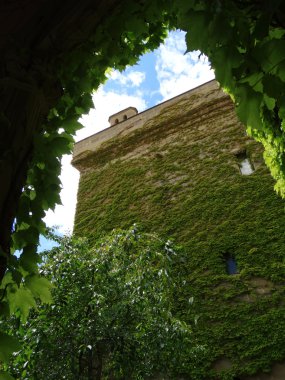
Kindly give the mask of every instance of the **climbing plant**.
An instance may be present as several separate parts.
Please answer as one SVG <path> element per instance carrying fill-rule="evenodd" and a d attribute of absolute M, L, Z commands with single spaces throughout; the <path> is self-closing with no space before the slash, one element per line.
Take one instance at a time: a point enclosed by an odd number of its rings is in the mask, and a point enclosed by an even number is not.
<path fill-rule="evenodd" d="M 29 308 L 35 306 L 35 299 L 40 295 L 42 301 L 49 301 L 50 296 L 48 283 L 38 273 L 38 266 L 40 259 L 37 250 L 40 233 L 45 234 L 45 225 L 42 220 L 47 210 L 60 203 L 59 193 L 60 189 L 60 161 L 63 154 L 71 153 L 75 131 L 82 127 L 78 120 L 83 113 L 87 113 L 93 104 L 91 94 L 106 78 L 105 72 L 111 67 L 121 70 L 128 64 L 134 64 L 142 53 L 158 46 L 163 40 L 167 32 L 167 18 L 165 12 L 159 13 L 159 8 L 151 23 L 138 22 L 131 18 L 129 14 L 140 14 L 140 5 L 132 2 L 114 10 L 113 14 L 102 22 L 96 32 L 86 38 L 85 43 L 63 56 L 56 56 L 47 69 L 55 74 L 62 89 L 62 95 L 55 106 L 50 111 L 44 124 L 34 135 L 34 145 L 33 156 L 29 166 L 26 183 L 22 191 L 19 201 L 16 218 L 14 222 L 11 244 L 11 256 L 7 249 L 1 248 L 2 264 L 1 293 L 1 304 L 0 313 L 4 315 L 16 313 L 20 313 L 25 321 Z M 0 348 L 3 353 L 0 360 L 7 361 L 9 355 L 18 347 L 17 342 L 3 331 L 1 331 L 3 344 Z M 19 259 L 13 253 L 17 250 L 21 252 Z"/>
<path fill-rule="evenodd" d="M 222 88 L 230 94 L 236 106 L 236 111 L 239 118 L 245 125 L 249 134 L 264 145 L 265 151 L 265 160 L 276 182 L 275 188 L 283 197 L 285 193 L 285 177 L 284 166 L 285 162 L 284 147 L 284 122 L 285 110 L 284 106 L 285 84 L 285 39 L 284 4 L 280 1 L 268 2 L 234 1 L 227 2 L 215 1 L 210 3 L 203 1 L 192 1 L 188 2 L 180 1 L 177 9 L 178 15 L 177 20 L 179 27 L 187 31 L 186 39 L 188 51 L 198 49 L 207 55 L 215 72 L 215 76 Z"/>
<path fill-rule="evenodd" d="M 207 55 L 215 72 L 216 78 L 224 89 L 230 94 L 235 103 L 238 116 L 247 127 L 248 132 L 256 139 L 262 142 L 265 148 L 265 159 L 276 182 L 276 189 L 283 197 L 285 193 L 284 119 L 285 115 L 284 101 L 285 63 L 284 59 L 285 41 L 284 37 L 285 23 L 285 6 L 281 0 L 276 0 L 269 2 L 240 0 L 224 1 L 186 0 L 168 1 L 130 1 L 118 2 L 109 16 L 103 19 L 95 30 L 88 30 L 83 42 L 62 54 L 54 49 L 55 53 L 47 62 L 40 67 L 40 76 L 56 79 L 61 94 L 54 106 L 50 107 L 42 126 L 33 131 L 34 138 L 33 151 L 29 160 L 26 183 L 17 199 L 18 203 L 17 212 L 11 211 L 5 225 L 8 235 L 13 232 L 11 242 L 6 243 L 9 236 L 5 238 L 0 250 L 1 258 L 1 314 L 19 312 L 26 318 L 29 307 L 34 306 L 34 297 L 44 294 L 48 294 L 48 285 L 38 274 L 39 257 L 36 252 L 40 232 L 44 234 L 45 226 L 42 221 L 46 210 L 60 203 L 59 193 L 60 189 L 60 160 L 63 154 L 71 152 L 75 132 L 81 126 L 77 119 L 92 106 L 91 94 L 106 78 L 106 69 L 113 68 L 121 70 L 127 65 L 134 64 L 141 54 L 158 46 L 164 39 L 169 28 L 178 28 L 186 31 L 187 51 L 199 50 Z M 1 126 L 8 128 L 10 123 L 5 114 L 1 114 Z M 15 350 L 13 344 L 7 343 L 2 350 L 6 352 Z M 19 249 L 22 253 L 19 259 L 10 254 L 10 247 L 12 252 Z M 26 52 L 17 48 L 16 56 L 25 56 Z M 10 338 L 2 332 L 3 338 L 10 342 Z M 5 352 L 0 360 L 6 360 L 7 356 Z"/>
<path fill-rule="evenodd" d="M 76 157 L 74 162 L 81 170 L 76 219 L 74 233 L 78 236 L 87 236 L 94 244 L 102 233 L 116 227 L 125 228 L 135 221 L 149 231 L 156 231 L 162 236 L 171 236 L 184 250 L 183 260 L 176 264 L 177 275 L 184 278 L 183 287 L 176 286 L 174 315 L 191 324 L 197 319 L 190 341 L 204 348 L 189 357 L 184 377 L 197 380 L 216 379 L 231 380 L 270 371 L 275 363 L 284 359 L 285 320 L 284 289 L 283 283 L 285 266 L 284 256 L 285 236 L 283 232 L 285 220 L 284 201 L 273 191 L 273 181 L 262 159 L 262 146 L 245 135 L 243 127 L 237 120 L 230 100 L 221 94 L 214 83 L 208 83 L 195 91 L 186 93 L 172 102 L 164 103 L 163 112 L 146 119 L 144 126 L 136 131 L 105 142 L 94 152 Z M 242 175 L 239 169 L 241 151 L 253 164 L 254 172 L 250 175 Z M 231 275 L 227 267 L 228 257 L 234 258 L 239 272 Z"/>

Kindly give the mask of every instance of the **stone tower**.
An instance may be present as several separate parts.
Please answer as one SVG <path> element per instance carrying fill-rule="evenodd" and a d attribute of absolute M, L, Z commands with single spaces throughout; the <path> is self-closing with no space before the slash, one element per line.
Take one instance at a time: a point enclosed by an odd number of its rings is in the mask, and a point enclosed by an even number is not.
<path fill-rule="evenodd" d="M 198 348 L 189 360 L 189 371 L 183 377 L 195 379 L 285 380 L 285 343 L 284 263 L 285 241 L 284 227 L 285 223 L 284 202 L 274 193 L 272 180 L 262 159 L 262 147 L 247 136 L 244 127 L 237 120 L 231 100 L 218 87 L 216 81 L 212 81 L 141 113 L 131 107 L 109 117 L 111 127 L 75 144 L 73 164 L 81 173 L 75 225 L 75 234 L 88 236 L 92 242 L 115 227 L 126 228 L 137 222 L 144 230 L 156 232 L 166 238 L 172 238 L 181 246 L 186 258 L 181 264 L 181 270 L 186 274 L 183 287 L 177 290 L 176 314 L 193 325 L 193 344 Z"/>

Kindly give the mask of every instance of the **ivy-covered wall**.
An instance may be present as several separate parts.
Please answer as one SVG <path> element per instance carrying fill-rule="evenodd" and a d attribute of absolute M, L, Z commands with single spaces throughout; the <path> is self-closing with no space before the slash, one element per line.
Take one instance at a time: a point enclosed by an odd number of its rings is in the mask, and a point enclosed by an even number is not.
<path fill-rule="evenodd" d="M 75 234 L 88 236 L 92 241 L 116 227 L 126 228 L 137 222 L 145 231 L 155 231 L 179 244 L 184 257 L 178 269 L 184 280 L 177 292 L 175 306 L 175 313 L 193 325 L 193 342 L 198 348 L 193 356 L 188 358 L 188 371 L 182 375 L 188 379 L 259 379 L 261 373 L 270 372 L 276 363 L 285 361 L 285 304 L 284 300 L 285 256 L 285 220 L 284 203 L 273 190 L 273 182 L 263 162 L 261 146 L 247 137 L 243 126 L 237 121 L 231 101 L 216 88 L 210 88 L 211 97 L 204 96 L 207 84 L 202 86 L 203 92 L 178 97 L 176 102 L 170 105 L 166 102 L 162 112 L 153 118 L 147 119 L 143 127 L 132 133 L 105 142 L 93 152 L 89 151 L 79 157 L 74 157 L 74 164 L 81 172 L 75 227 Z M 251 175 L 242 175 L 239 169 L 239 162 L 246 153 L 255 170 Z M 226 257 L 231 257 L 236 260 L 238 274 L 229 275 L 226 269 Z"/>

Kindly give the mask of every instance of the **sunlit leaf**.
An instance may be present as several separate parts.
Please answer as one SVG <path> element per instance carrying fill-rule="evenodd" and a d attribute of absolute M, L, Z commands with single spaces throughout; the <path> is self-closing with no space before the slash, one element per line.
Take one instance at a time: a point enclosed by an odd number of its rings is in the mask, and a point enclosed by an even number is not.
<path fill-rule="evenodd" d="M 31 308 L 36 307 L 36 303 L 34 298 L 30 290 L 26 288 L 21 286 L 20 288 L 16 287 L 12 288 L 13 289 L 8 288 L 7 293 L 7 298 L 9 302 L 10 310 L 11 313 L 14 313 L 18 311 L 20 312 L 21 318 L 24 322 L 27 319 L 29 312 Z"/>
<path fill-rule="evenodd" d="M 27 277 L 26 276 L 25 282 L 26 286 L 32 293 L 34 297 L 40 298 L 42 302 L 49 303 L 52 301 L 51 292 L 51 284 L 49 280 L 45 278 L 38 275 L 31 275 Z"/>

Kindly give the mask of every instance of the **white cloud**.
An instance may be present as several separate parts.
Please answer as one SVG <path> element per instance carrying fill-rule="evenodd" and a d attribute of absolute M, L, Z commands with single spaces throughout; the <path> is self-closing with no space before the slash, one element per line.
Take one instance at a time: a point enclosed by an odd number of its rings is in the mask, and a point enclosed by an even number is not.
<path fill-rule="evenodd" d="M 157 74 L 158 81 L 160 82 L 160 92 L 164 100 L 169 99 L 175 96 L 210 80 L 214 78 L 214 74 L 209 65 L 207 58 L 203 56 L 199 59 L 200 51 L 184 54 L 186 50 L 186 46 L 183 32 L 172 32 L 166 40 L 164 45 L 161 45 L 157 51 L 156 63 L 155 67 Z"/>
<path fill-rule="evenodd" d="M 80 121 L 86 126 L 76 134 L 76 142 L 86 137 L 98 132 L 103 129 L 107 128 L 109 125 L 108 120 L 109 116 L 126 108 L 132 106 L 137 108 L 139 112 L 146 109 L 146 101 L 143 97 L 143 93 L 140 91 L 136 91 L 134 95 L 131 95 L 123 93 L 119 93 L 114 91 L 105 91 L 103 86 L 98 89 L 98 90 L 93 96 L 93 100 L 95 108 L 96 109 L 92 109 L 88 115 L 84 115 Z"/>
<path fill-rule="evenodd" d="M 64 155 L 62 161 L 62 172 L 60 177 L 62 184 L 62 189 L 60 194 L 62 203 L 62 205 L 56 205 L 55 211 L 49 210 L 46 215 L 45 220 L 46 224 L 51 227 L 56 225 L 61 233 L 72 232 L 73 228 L 74 219 L 75 213 L 76 201 L 79 178 L 79 173 L 76 169 L 71 166 L 71 155 Z"/>
<path fill-rule="evenodd" d="M 126 73 L 122 73 L 117 70 L 113 70 L 109 76 L 109 79 L 118 83 L 123 86 L 131 86 L 138 87 L 144 81 L 146 76 L 144 72 L 139 71 L 131 70 Z"/>

